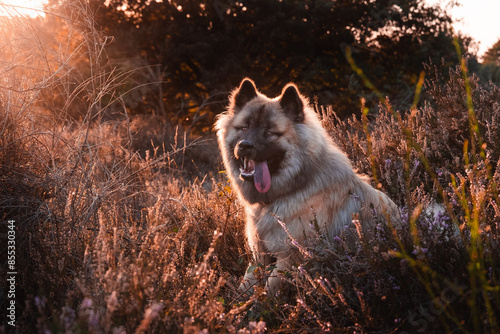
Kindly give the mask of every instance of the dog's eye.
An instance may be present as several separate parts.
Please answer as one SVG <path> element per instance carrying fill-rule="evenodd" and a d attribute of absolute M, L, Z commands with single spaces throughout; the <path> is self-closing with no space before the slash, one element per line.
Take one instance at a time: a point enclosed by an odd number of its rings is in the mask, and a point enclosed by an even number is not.
<path fill-rule="evenodd" d="M 247 126 L 242 126 L 238 127 L 235 127 L 236 130 L 245 132 L 246 130 L 247 132 L 248 128 Z"/>
<path fill-rule="evenodd" d="M 266 137 L 270 137 L 273 136 L 278 137 L 282 135 L 282 133 L 269 130 L 268 129 L 265 133 Z"/>

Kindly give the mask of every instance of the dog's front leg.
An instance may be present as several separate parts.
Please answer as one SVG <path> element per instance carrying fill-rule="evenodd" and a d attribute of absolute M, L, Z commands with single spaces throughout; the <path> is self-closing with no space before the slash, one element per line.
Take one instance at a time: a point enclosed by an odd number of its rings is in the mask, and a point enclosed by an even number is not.
<path fill-rule="evenodd" d="M 278 258 L 276 264 L 276 268 L 272 272 L 267 282 L 267 288 L 269 295 L 274 296 L 280 291 L 284 282 L 284 278 L 282 276 L 280 272 L 284 272 L 289 269 L 290 269 L 292 264 L 289 256 L 285 256 L 287 257 Z"/>
<path fill-rule="evenodd" d="M 253 287 L 260 281 L 265 278 L 264 271 L 262 269 L 271 264 L 274 260 L 273 256 L 268 255 L 264 255 L 260 254 L 254 256 L 255 260 L 254 262 L 250 263 L 248 267 L 242 282 L 239 287 L 240 292 L 249 295 L 253 295 L 254 291 Z"/>

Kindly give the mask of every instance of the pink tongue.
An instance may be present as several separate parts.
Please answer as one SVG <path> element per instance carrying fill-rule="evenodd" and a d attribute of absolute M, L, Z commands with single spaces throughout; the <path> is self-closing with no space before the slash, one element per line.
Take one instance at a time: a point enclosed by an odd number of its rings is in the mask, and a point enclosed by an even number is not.
<path fill-rule="evenodd" d="M 265 193 L 270 189 L 271 183 L 271 179 L 267 163 L 266 161 L 262 162 L 255 162 L 254 183 L 255 186 L 257 190 L 261 193 Z"/>

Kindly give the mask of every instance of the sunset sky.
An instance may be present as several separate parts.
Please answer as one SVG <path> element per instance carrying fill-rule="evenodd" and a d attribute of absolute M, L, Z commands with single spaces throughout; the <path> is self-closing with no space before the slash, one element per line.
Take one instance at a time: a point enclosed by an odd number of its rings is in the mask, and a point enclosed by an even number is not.
<path fill-rule="evenodd" d="M 500 11 L 500 0 L 458 0 L 461 6 L 451 11 L 452 17 L 460 21 L 454 24 L 455 29 L 473 37 L 475 41 L 479 43 L 479 50 L 478 55 L 480 56 L 500 38 L 500 25 L 498 18 Z M 16 7 L 9 7 L 9 12 L 11 15 L 17 13 L 32 15 L 32 16 L 44 14 L 40 11 L 43 7 L 44 0 L 0 0 L 0 4 L 14 5 Z M 448 0 L 425 0 L 429 3 L 434 3 L 438 2 L 447 4 Z M 39 11 L 30 11 L 21 7 L 32 8 Z M 4 5 L 0 7 L 6 8 Z"/>
<path fill-rule="evenodd" d="M 500 23 L 499 19 L 500 11 L 500 0 L 458 0 L 461 6 L 451 10 L 451 14 L 454 19 L 461 21 L 454 24 L 455 29 L 464 33 L 474 38 L 475 41 L 479 43 L 479 50 L 478 55 L 481 56 L 500 38 Z M 425 0 L 429 3 L 446 3 L 446 1 L 440 0 Z"/>

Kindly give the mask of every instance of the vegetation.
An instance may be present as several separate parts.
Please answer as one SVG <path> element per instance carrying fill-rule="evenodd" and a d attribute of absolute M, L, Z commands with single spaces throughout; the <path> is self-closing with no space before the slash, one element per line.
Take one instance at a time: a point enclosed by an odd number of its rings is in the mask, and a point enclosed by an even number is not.
<path fill-rule="evenodd" d="M 489 81 L 491 81 L 498 85 L 500 84 L 500 39 L 484 54 L 482 65 L 479 72 L 482 77 Z"/>
<path fill-rule="evenodd" d="M 271 96 L 280 94 L 279 88 L 291 81 L 298 83 L 301 90 L 309 96 L 316 96 L 321 105 L 332 105 L 341 119 L 359 109 L 359 98 L 363 96 L 374 112 L 377 100 L 352 71 L 345 59 L 345 48 L 350 47 L 354 52 L 354 58 L 384 94 L 392 96 L 393 104 L 407 108 L 411 105 L 413 88 L 416 84 L 424 62 L 443 63 L 441 71 L 446 76 L 448 67 L 457 61 L 452 43 L 451 20 L 446 11 L 437 5 L 431 6 L 420 0 L 368 1 L 364 0 L 318 1 L 245 0 L 173 1 L 89 0 L 88 5 L 95 14 L 95 25 L 114 39 L 107 49 L 113 65 L 130 69 L 148 67 L 147 71 L 136 72 L 130 79 L 129 85 L 142 85 L 137 94 L 130 94 L 125 97 L 131 113 L 151 113 L 178 119 L 191 130 L 204 131 L 211 129 L 215 116 L 226 106 L 228 92 L 240 83 L 242 77 L 249 76 Z M 71 10 L 57 4 L 52 10 L 72 16 Z M 467 51 L 470 39 L 463 37 L 461 41 Z"/>
<path fill-rule="evenodd" d="M 280 296 L 268 296 L 260 286 L 250 298 L 242 297 L 236 288 L 251 258 L 243 236 L 244 213 L 218 163 L 216 143 L 211 133 L 198 138 L 161 113 L 160 102 L 147 95 L 154 89 L 162 90 L 163 77 L 147 86 L 139 79 L 158 74 L 159 66 L 120 64 L 109 49 L 111 39 L 96 24 L 90 2 L 67 2 L 49 23 L 60 28 L 58 34 L 50 34 L 45 22 L 28 19 L 2 20 L 3 38 L 0 93 L 0 235 L 6 239 L 9 219 L 14 221 L 16 237 L 16 332 L 122 333 L 167 332 L 205 333 L 324 332 L 499 332 L 500 298 L 500 227 L 500 201 L 497 190 L 500 183 L 500 88 L 492 82 L 485 84 L 468 72 L 464 58 L 455 54 L 456 64 L 444 76 L 436 61 L 424 68 L 426 75 L 415 82 L 414 91 L 423 93 L 406 109 L 398 109 L 380 92 L 367 88 L 380 102 L 374 114 L 363 104 L 358 115 L 341 120 L 332 108 L 316 104 L 326 128 L 360 172 L 365 173 L 400 206 L 405 223 L 400 230 L 378 224 L 374 241 L 361 236 L 352 248 L 346 240 L 358 231 L 353 224 L 332 245 L 320 236 L 309 246 L 295 245 L 311 256 L 288 272 L 282 273 L 290 283 Z M 360 85 L 379 87 L 354 54 L 345 64 L 356 71 Z M 1 282 L 6 282 L 7 246 L 1 246 Z M 148 105 L 156 114 L 133 112 L 134 100 L 138 109 Z M 9 298 L 0 299 L 0 308 L 6 309 Z M 431 211 L 434 203 L 442 204 L 444 210 Z M 1 332 L 13 329 L 2 320 Z M 183 3 L 183 17 L 190 5 Z"/>

